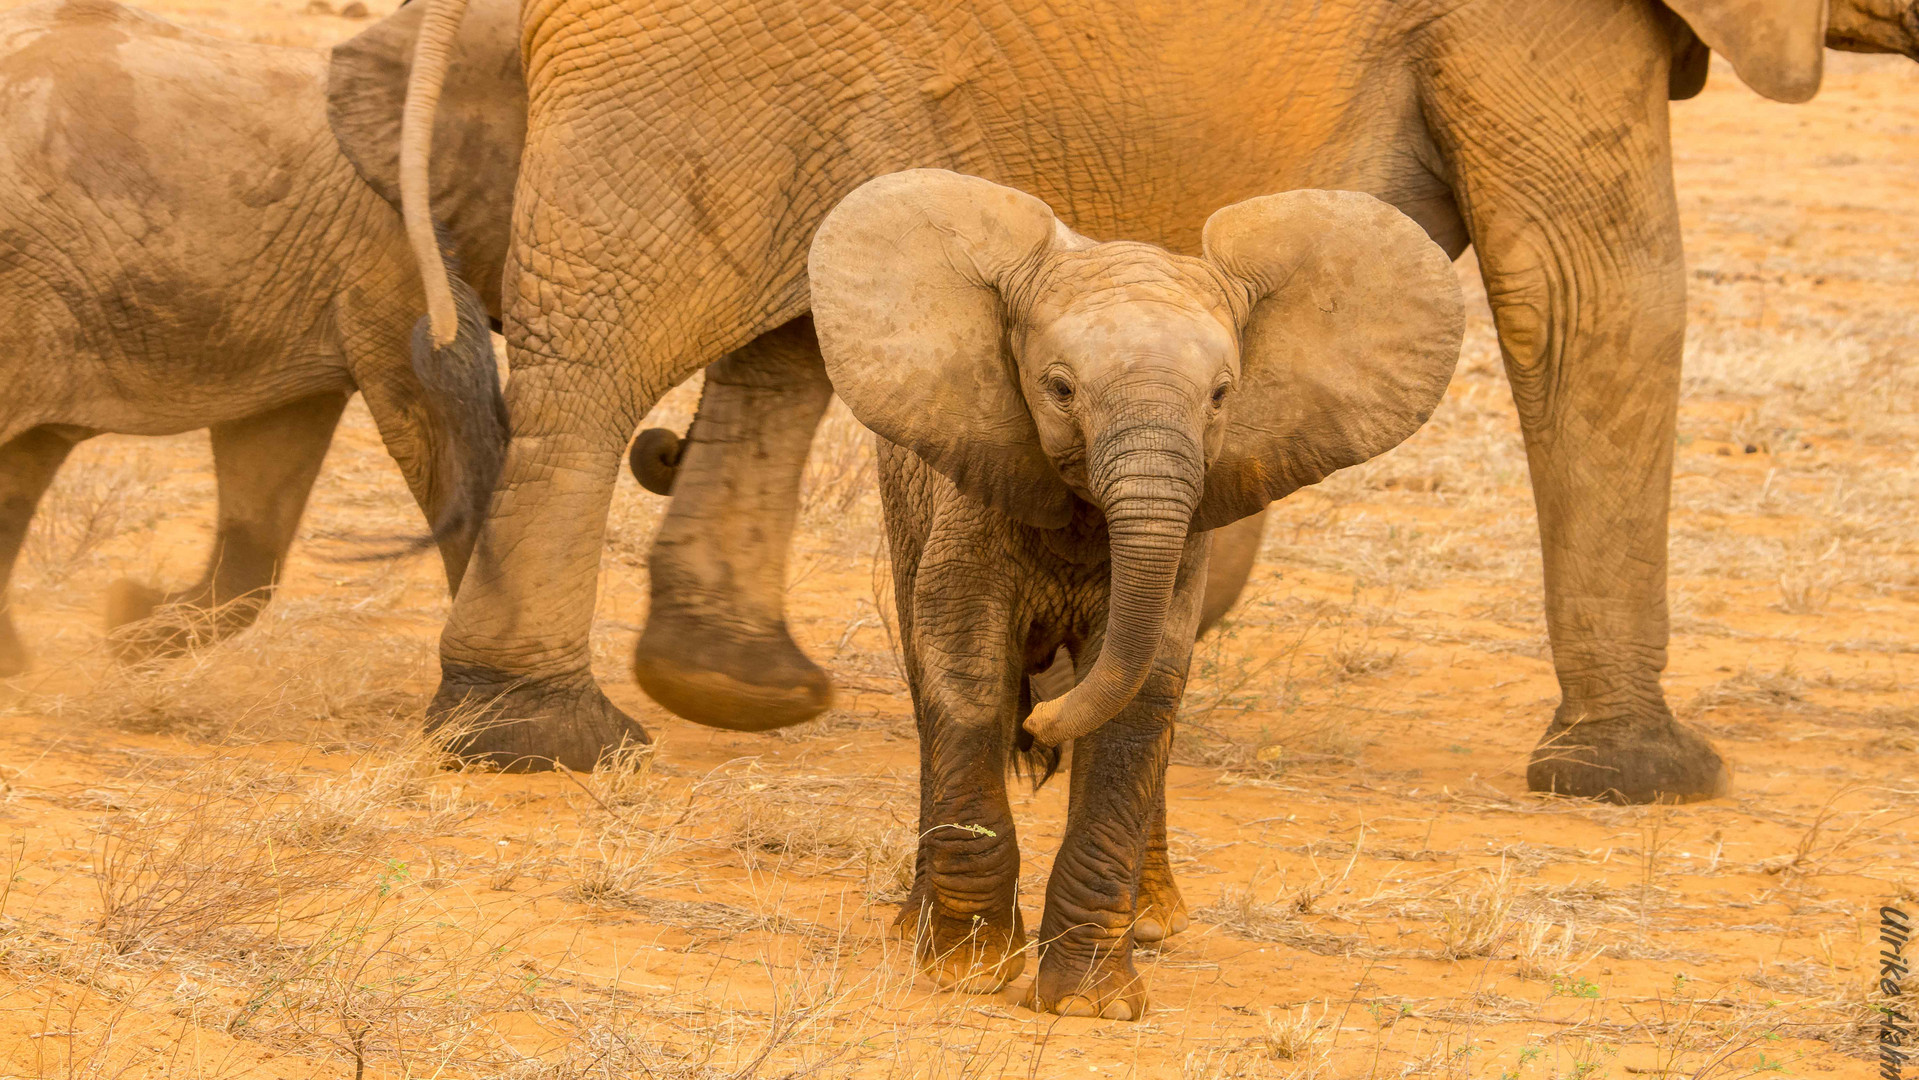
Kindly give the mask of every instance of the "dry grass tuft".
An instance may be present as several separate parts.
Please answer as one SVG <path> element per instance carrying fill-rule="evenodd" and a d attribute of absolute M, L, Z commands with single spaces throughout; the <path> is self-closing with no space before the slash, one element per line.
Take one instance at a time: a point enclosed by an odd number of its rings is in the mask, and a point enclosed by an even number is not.
<path fill-rule="evenodd" d="M 280 798 L 269 793 L 256 797 L 212 795 L 120 813 L 109 818 L 96 845 L 93 864 L 100 908 L 96 931 L 119 954 L 158 949 L 227 954 L 256 949 L 288 914 L 311 914 L 354 864 L 338 852 L 288 846 L 271 808 Z"/>
<path fill-rule="evenodd" d="M 1301 918 L 1300 895 L 1287 900 L 1260 901 L 1253 888 L 1227 887 L 1215 902 L 1192 911 L 1195 921 L 1207 922 L 1242 940 L 1280 944 L 1323 956 L 1351 956 L 1363 947 L 1364 941 L 1359 937 L 1326 933 L 1306 924 Z"/>
<path fill-rule="evenodd" d="M 317 600 L 281 600 L 267 606 L 254 626 L 238 635 L 165 661 L 132 665 L 116 663 L 102 648 L 83 661 L 94 670 L 85 690 L 71 695 L 29 691 L 10 704 L 10 712 L 48 715 L 80 728 L 114 727 L 141 733 L 179 734 L 224 743 L 286 739 L 305 741 L 319 733 L 357 740 L 404 738 L 415 728 L 426 694 L 422 687 L 434 658 L 426 642 L 399 642 L 372 631 L 374 616 L 360 616 L 323 597 Z M 364 643 L 342 651 L 340 641 Z"/>
<path fill-rule="evenodd" d="M 655 773 L 659 742 L 648 744 L 625 744 L 605 753 L 586 781 L 587 790 L 599 804 L 611 812 L 645 813 L 657 809 L 661 794 L 659 777 Z"/>
<path fill-rule="evenodd" d="M 1566 973 L 1568 963 L 1574 954 L 1577 940 L 1576 921 L 1569 916 L 1562 922 L 1539 916 L 1532 916 L 1521 921 L 1512 934 L 1515 944 L 1516 974 L 1523 979 L 1546 980 Z"/>
<path fill-rule="evenodd" d="M 590 906 L 606 908 L 634 908 L 644 903 L 651 893 L 674 882 L 679 873 L 663 869 L 662 861 L 685 845 L 678 838 L 662 835 L 643 835 L 639 837 L 601 837 L 597 857 L 589 861 L 576 877 L 570 891 L 572 897 Z"/>
<path fill-rule="evenodd" d="M 1321 1030 L 1329 1018 L 1329 1009 L 1323 1002 L 1316 1017 L 1312 1003 L 1294 1011 L 1278 1012 L 1268 1011 L 1262 1014 L 1262 1046 L 1272 1059 L 1294 1063 L 1298 1069 L 1294 1075 L 1304 1080 L 1318 1076 L 1329 1066 L 1331 1052 Z"/>
<path fill-rule="evenodd" d="M 869 899 L 876 903 L 899 901 L 911 887 L 917 842 L 916 834 L 893 816 L 906 794 L 905 786 L 892 779 L 801 776 L 774 777 L 755 772 L 725 781 L 722 799 L 731 806 L 732 820 L 721 840 L 754 866 L 770 857 L 777 866 L 806 865 L 810 872 L 829 874 L 848 872 L 857 874 Z"/>
<path fill-rule="evenodd" d="M 1503 859 L 1496 871 L 1478 871 L 1468 879 L 1456 882 L 1454 888 L 1443 900 L 1439 914 L 1439 923 L 1433 932 L 1440 944 L 1438 952 L 1443 959 L 1457 960 L 1490 955 L 1512 936 L 1511 916 L 1517 897 L 1507 864 Z"/>

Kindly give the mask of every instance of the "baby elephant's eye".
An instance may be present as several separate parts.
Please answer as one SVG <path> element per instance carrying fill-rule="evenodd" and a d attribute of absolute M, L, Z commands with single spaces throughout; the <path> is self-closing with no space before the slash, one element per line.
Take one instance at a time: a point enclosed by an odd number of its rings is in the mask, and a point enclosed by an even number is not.
<path fill-rule="evenodd" d="M 1211 404 L 1216 408 L 1222 406 L 1230 390 L 1229 384 L 1221 384 L 1215 388 L 1211 395 Z"/>
<path fill-rule="evenodd" d="M 1072 400 L 1075 391 L 1070 381 L 1060 376 L 1055 376 L 1048 381 L 1048 389 L 1057 400 L 1063 403 Z"/>

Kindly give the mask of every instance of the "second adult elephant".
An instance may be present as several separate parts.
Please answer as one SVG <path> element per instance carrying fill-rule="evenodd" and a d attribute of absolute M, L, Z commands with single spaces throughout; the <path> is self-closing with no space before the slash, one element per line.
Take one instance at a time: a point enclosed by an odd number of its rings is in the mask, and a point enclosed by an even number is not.
<path fill-rule="evenodd" d="M 629 434 L 660 393 L 722 356 L 790 409 L 737 444 L 694 445 L 653 563 L 654 599 L 637 663 L 648 689 L 708 722 L 733 725 L 776 702 L 786 723 L 825 707 L 824 680 L 787 637 L 778 591 L 803 438 L 825 402 L 821 376 L 788 326 L 808 310 L 803 252 L 826 208 L 873 175 L 923 165 L 971 173 L 1038 194 L 1084 235 L 1134 237 L 1191 253 L 1207 210 L 1276 189 L 1321 188 L 1366 191 L 1405 211 L 1451 254 L 1476 246 L 1525 434 L 1544 547 L 1548 624 L 1563 697 L 1527 773 L 1532 788 L 1630 801 L 1711 797 L 1728 782 L 1719 754 L 1671 715 L 1659 683 L 1667 651 L 1666 525 L 1684 313 L 1684 269 L 1671 169 L 1666 103 L 1703 85 L 1708 47 L 1723 52 L 1748 84 L 1778 100 L 1803 101 L 1818 89 L 1824 44 L 1912 53 L 1919 25 L 1912 0 L 1247 0 L 1155 7 L 1105 0 L 1060 4 L 609 3 L 605 0 L 532 0 L 523 11 L 529 116 L 505 291 L 514 432 L 500 493 L 442 643 L 441 710 L 483 705 L 504 720 L 467 747 L 475 756 L 592 765 L 604 748 L 644 734 L 593 683 L 588 642 L 610 488 Z M 428 0 L 428 42 L 456 27 L 460 0 Z M 740 507 L 687 492 L 735 491 L 767 502 Z M 415 127 L 406 157 L 425 167 L 424 129 Z"/>

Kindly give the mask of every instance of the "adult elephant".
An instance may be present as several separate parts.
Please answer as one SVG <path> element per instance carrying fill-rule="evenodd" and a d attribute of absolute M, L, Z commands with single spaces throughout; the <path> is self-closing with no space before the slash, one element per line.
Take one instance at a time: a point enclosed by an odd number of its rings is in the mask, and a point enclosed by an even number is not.
<path fill-rule="evenodd" d="M 608 498 L 626 438 L 660 393 L 717 357 L 718 391 L 741 404 L 711 443 L 695 443 L 654 559 L 654 605 L 636 662 L 643 686 L 670 707 L 710 723 L 747 728 L 796 721 L 826 705 L 826 680 L 793 646 L 779 615 L 780 577 L 804 437 L 828 397 L 806 323 L 805 249 L 816 223 L 844 193 L 879 173 L 926 165 L 975 174 L 1040 195 L 1077 231 L 1194 251 L 1207 211 L 1267 191 L 1306 187 L 1364 190 L 1402 209 L 1453 254 L 1476 246 L 1526 438 L 1544 546 L 1549 626 L 1563 699 L 1527 772 L 1532 788 L 1633 801 L 1711 797 L 1728 781 L 1718 753 L 1673 718 L 1658 683 L 1666 658 L 1666 520 L 1684 312 L 1684 276 L 1670 162 L 1666 102 L 1698 91 L 1715 48 L 1757 92 L 1784 101 L 1807 100 L 1819 87 L 1823 46 L 1912 53 L 1919 21 L 1906 0 L 1572 0 L 1251 0 L 1143 7 L 1114 0 L 1043 6 L 1026 3 L 724 4 L 527 0 L 521 34 L 530 108 L 504 292 L 514 439 L 476 559 L 444 635 L 438 710 L 483 709 L 501 720 L 469 745 L 471 753 L 521 765 L 541 758 L 590 767 L 604 748 L 645 733 L 605 699 L 590 674 L 588 640 Z M 425 220 L 427 125 L 461 0 L 431 0 L 402 151 L 417 236 Z"/>

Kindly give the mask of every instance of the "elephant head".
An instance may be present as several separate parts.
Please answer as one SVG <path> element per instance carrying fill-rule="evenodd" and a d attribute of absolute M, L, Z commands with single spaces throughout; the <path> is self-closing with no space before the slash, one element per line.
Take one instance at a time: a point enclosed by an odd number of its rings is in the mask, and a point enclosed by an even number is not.
<path fill-rule="evenodd" d="M 938 170 L 913 170 L 873 179 L 840 202 L 818 229 L 809 258 L 814 318 L 831 380 L 855 415 L 882 437 L 914 452 L 964 492 L 1033 527 L 1062 528 L 1080 500 L 1103 513 L 1110 547 L 1111 584 L 1104 642 L 1091 672 L 1073 691 L 1036 709 L 1027 727 L 1047 743 L 1077 737 L 1103 724 L 1138 693 L 1157 654 L 1186 537 L 1257 512 L 1274 500 L 1397 445 L 1424 422 L 1450 382 L 1462 334 L 1461 296 L 1449 260 L 1420 227 L 1385 203 L 1354 192 L 1301 191 L 1249 200 L 1218 211 L 1205 225 L 1203 258 L 1182 257 L 1139 243 L 1096 243 L 1067 229 L 1037 198 L 980 179 Z"/>

